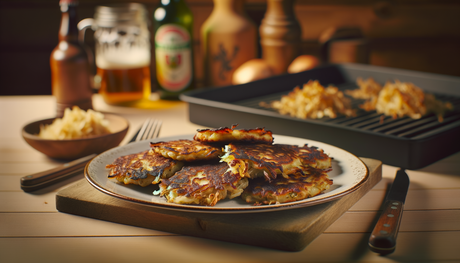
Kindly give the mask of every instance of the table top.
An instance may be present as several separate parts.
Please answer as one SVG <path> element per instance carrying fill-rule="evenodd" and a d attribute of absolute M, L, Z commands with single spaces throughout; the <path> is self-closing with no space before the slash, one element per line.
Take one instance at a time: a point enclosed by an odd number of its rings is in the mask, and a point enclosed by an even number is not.
<path fill-rule="evenodd" d="M 383 164 L 382 170 L 383 179 L 361 199 L 302 251 L 290 252 L 175 234 L 115 223 L 59 212 L 56 208 L 56 192 L 84 178 L 83 173 L 40 191 L 27 193 L 20 189 L 20 178 L 26 175 L 50 169 L 63 163 L 51 159 L 30 147 L 21 137 L 20 130 L 26 124 L 32 121 L 52 117 L 55 109 L 53 96 L 5 96 L 0 98 L 0 201 L 0 262 L 198 262 L 382 262 L 460 262 L 460 251 L 458 247 L 460 240 L 460 152 L 421 169 L 407 171 L 411 181 L 398 237 L 396 251 L 384 257 L 369 251 L 367 244 L 370 234 L 381 211 L 381 204 L 398 168 Z M 161 137 L 191 134 L 203 127 L 192 123 L 188 120 L 187 104 L 183 102 L 170 102 L 154 103 L 138 108 L 119 107 L 106 105 L 99 96 L 94 95 L 94 108 L 99 111 L 115 113 L 128 119 L 131 127 L 123 143 L 127 142 L 147 117 L 163 120 Z"/>

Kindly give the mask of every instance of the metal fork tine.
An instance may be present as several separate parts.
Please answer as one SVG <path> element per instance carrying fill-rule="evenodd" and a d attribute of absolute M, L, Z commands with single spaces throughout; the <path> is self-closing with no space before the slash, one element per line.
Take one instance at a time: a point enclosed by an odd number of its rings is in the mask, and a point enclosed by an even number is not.
<path fill-rule="evenodd" d="M 140 129 L 135 141 L 141 141 L 143 136 L 145 133 L 145 132 L 149 125 L 150 121 L 150 119 L 147 119 L 143 124 L 141 128 L 142 129 Z"/>
<path fill-rule="evenodd" d="M 154 120 L 150 119 L 148 119 L 146 128 L 143 134 L 142 135 L 141 140 L 147 140 L 145 139 L 149 138 L 151 130 L 152 130 L 152 126 L 154 122 Z"/>
<path fill-rule="evenodd" d="M 160 120 L 156 120 L 156 125 L 154 127 L 152 135 L 150 138 L 155 138 L 159 137 L 160 129 L 161 131 L 162 121 Z"/>
<path fill-rule="evenodd" d="M 149 117 L 144 123 L 140 130 L 138 135 L 136 139 L 136 141 L 138 141 L 156 138 L 159 136 L 160 128 L 161 130 L 162 121 L 158 120 L 154 120 L 150 118 Z"/>
<path fill-rule="evenodd" d="M 161 126 L 160 121 L 156 120 L 153 120 L 149 131 L 144 138 L 145 140 L 154 138 L 158 137 L 159 133 L 159 130 Z"/>
<path fill-rule="evenodd" d="M 150 120 L 152 121 L 148 124 L 150 124 L 146 130 L 146 131 L 143 135 L 142 140 L 146 140 L 146 139 L 150 138 L 152 131 L 154 127 L 153 128 L 154 124 L 154 120 Z"/>
<path fill-rule="evenodd" d="M 146 140 L 146 139 L 150 138 L 151 134 L 155 124 L 155 120 L 150 119 L 150 122 L 147 124 L 149 124 L 144 134 L 143 135 L 142 140 Z"/>

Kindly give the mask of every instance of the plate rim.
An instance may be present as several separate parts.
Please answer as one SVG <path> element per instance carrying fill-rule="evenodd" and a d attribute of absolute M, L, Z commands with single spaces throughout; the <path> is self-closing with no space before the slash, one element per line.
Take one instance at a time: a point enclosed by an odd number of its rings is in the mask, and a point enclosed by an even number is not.
<path fill-rule="evenodd" d="M 132 202 L 150 207 L 171 210 L 187 212 L 214 213 L 245 213 L 266 212 L 300 208 L 314 206 L 330 202 L 341 198 L 358 190 L 369 178 L 369 169 L 362 159 L 351 153 L 343 149 L 333 145 L 313 140 L 291 136 L 273 134 L 273 137 L 282 137 L 307 141 L 312 145 L 316 142 L 338 149 L 356 158 L 365 169 L 365 174 L 361 180 L 352 187 L 341 192 L 327 197 L 313 200 L 308 200 L 308 198 L 290 203 L 286 203 L 267 205 L 261 205 L 257 206 L 248 204 L 249 205 L 242 208 L 221 207 L 209 206 L 190 205 L 170 203 L 162 203 L 152 202 L 128 196 L 112 191 L 111 191 L 100 185 L 91 177 L 89 170 L 90 165 L 98 158 L 102 158 L 101 156 L 108 153 L 108 152 L 118 150 L 129 145 L 128 144 L 110 149 L 98 155 L 87 163 L 84 170 L 85 179 L 89 182 L 91 186 L 105 194 L 125 201 Z M 182 138 L 192 138 L 194 134 L 190 134 L 186 135 L 160 137 L 151 141 L 160 141 L 173 140 Z"/>

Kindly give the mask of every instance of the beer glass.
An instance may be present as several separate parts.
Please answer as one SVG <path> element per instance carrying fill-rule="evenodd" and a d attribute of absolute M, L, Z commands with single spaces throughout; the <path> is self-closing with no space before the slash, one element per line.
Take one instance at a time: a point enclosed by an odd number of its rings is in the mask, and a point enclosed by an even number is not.
<path fill-rule="evenodd" d="M 84 37 L 86 29 L 90 28 L 94 30 L 95 48 L 95 59 L 97 70 L 97 75 L 95 78 L 96 85 L 99 81 L 99 92 L 107 104 L 117 105 L 137 101 L 144 99 L 148 99 L 151 93 L 150 65 L 151 61 L 150 34 L 148 27 L 148 20 L 147 11 L 142 4 L 133 3 L 100 6 L 96 7 L 94 19 L 88 18 L 80 21 L 79 26 L 80 34 Z"/>

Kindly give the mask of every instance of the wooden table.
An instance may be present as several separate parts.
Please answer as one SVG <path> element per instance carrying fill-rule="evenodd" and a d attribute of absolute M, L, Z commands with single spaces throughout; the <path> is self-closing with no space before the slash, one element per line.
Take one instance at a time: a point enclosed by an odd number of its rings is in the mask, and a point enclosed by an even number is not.
<path fill-rule="evenodd" d="M 37 192 L 26 193 L 21 190 L 19 181 L 22 176 L 52 168 L 60 164 L 33 149 L 21 138 L 20 131 L 23 125 L 31 121 L 54 116 L 54 99 L 50 96 L 15 96 L 0 98 L 0 238 L 0 262 L 232 262 L 460 262 L 460 152 L 427 167 L 414 171 L 407 171 L 411 181 L 395 253 L 383 257 L 370 251 L 367 246 L 369 235 L 380 212 L 380 206 L 384 198 L 388 184 L 392 183 L 397 167 L 382 165 L 383 179 L 369 192 L 303 250 L 299 252 L 289 252 L 169 233 L 78 216 L 57 211 L 55 198 L 58 191 L 83 178 L 83 174 L 71 178 L 59 184 Z M 162 137 L 189 134 L 202 127 L 189 122 L 186 103 L 178 102 L 164 104 L 157 108 L 149 106 L 142 109 L 108 106 L 95 94 L 94 103 L 97 110 L 120 114 L 130 121 L 131 128 L 126 138 L 125 143 L 148 116 L 163 120 Z"/>

